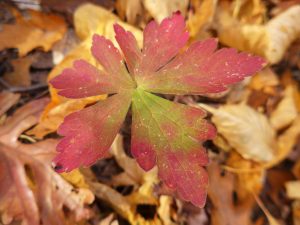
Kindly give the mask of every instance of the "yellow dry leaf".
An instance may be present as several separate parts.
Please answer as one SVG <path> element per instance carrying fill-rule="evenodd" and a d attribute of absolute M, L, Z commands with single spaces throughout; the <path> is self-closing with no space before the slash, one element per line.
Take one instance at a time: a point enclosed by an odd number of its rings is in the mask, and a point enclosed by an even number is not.
<path fill-rule="evenodd" d="M 59 16 L 52 14 L 46 14 L 38 11 L 28 10 L 28 18 L 23 17 L 21 13 L 14 11 L 16 18 L 16 24 L 3 24 L 1 28 L 0 37 L 0 51 L 6 48 L 17 48 L 20 56 L 23 56 L 35 48 L 42 47 L 44 51 L 49 51 L 55 42 L 61 39 L 66 31 L 66 25 L 63 19 Z"/>
<path fill-rule="evenodd" d="M 244 159 L 241 155 L 236 152 L 232 151 L 230 154 L 226 164 L 227 164 L 228 167 L 224 167 L 229 171 L 231 171 L 236 173 L 238 179 L 236 184 L 238 188 L 236 188 L 240 198 L 246 198 L 250 195 L 248 194 L 254 192 L 254 193 L 259 194 L 261 190 L 263 187 L 264 170 L 260 168 L 261 164 L 250 160 Z M 235 168 L 232 170 L 228 168 L 230 168 Z"/>
<path fill-rule="evenodd" d="M 130 203 L 134 205 L 143 204 L 153 204 L 157 205 L 158 201 L 156 197 L 153 196 L 153 189 L 154 185 L 158 183 L 157 169 L 155 168 L 147 172 L 143 171 L 138 165 L 135 160 L 127 156 L 124 151 L 122 138 L 119 134 L 115 140 L 111 148 L 112 153 L 118 163 L 124 170 L 127 175 L 138 184 L 137 191 L 127 196 L 126 197 Z"/>
<path fill-rule="evenodd" d="M 300 135 L 300 116 L 298 116 L 293 122 L 291 126 L 278 137 L 277 142 L 278 150 L 273 160 L 269 162 L 264 165 L 265 168 L 270 168 L 279 163 L 287 157 L 293 149 L 293 146 L 296 144 L 298 136 Z"/>
<path fill-rule="evenodd" d="M 290 182 L 286 182 L 285 184 L 287 195 L 290 199 L 299 199 L 300 201 L 300 181 L 288 181 Z"/>
<path fill-rule="evenodd" d="M 48 79 L 49 80 L 60 74 L 64 69 L 72 66 L 74 60 L 83 59 L 98 67 L 100 66 L 93 57 L 90 52 L 90 50 L 92 43 L 92 35 L 96 33 L 110 39 L 117 46 L 114 36 L 113 24 L 117 22 L 126 29 L 134 33 L 140 46 L 142 45 L 142 33 L 140 30 L 120 21 L 120 19 L 110 12 L 102 7 L 91 4 L 84 4 L 77 9 L 74 14 L 74 22 L 77 35 L 84 40 L 64 58 L 49 74 Z M 105 95 L 91 97 L 78 100 L 67 99 L 58 95 L 56 90 L 50 87 L 51 101 L 44 111 L 41 120 L 37 126 L 27 133 L 34 135 L 39 138 L 41 138 L 47 134 L 55 131 L 62 122 L 65 116 L 75 111 L 77 111 L 83 108 L 87 105 L 106 98 Z"/>
<path fill-rule="evenodd" d="M 83 175 L 80 171 L 79 169 L 76 169 L 72 171 L 67 173 L 61 173 L 61 176 L 70 183 L 75 186 L 81 188 L 88 188 L 88 184 L 85 181 L 85 179 Z"/>
<path fill-rule="evenodd" d="M 180 11 L 182 15 L 185 15 L 186 13 L 189 2 L 188 0 L 163 0 L 165 1 L 157 0 L 143 0 L 144 7 L 145 7 L 150 14 L 157 22 L 161 22 L 164 18 L 169 17 L 173 12 Z"/>
<path fill-rule="evenodd" d="M 74 24 L 76 32 L 79 38 L 83 40 L 89 38 L 96 32 L 102 35 L 104 32 L 106 24 L 106 22 L 112 20 L 116 22 L 119 21 L 118 17 L 109 11 L 101 7 L 91 4 L 85 4 L 81 6 L 74 12 Z"/>
<path fill-rule="evenodd" d="M 244 23 L 259 24 L 260 24 L 264 21 L 266 12 L 266 7 L 263 1 L 259 0 L 235 0 L 237 1 L 233 1 L 231 6 L 232 8 L 232 13 L 233 17 Z"/>
<path fill-rule="evenodd" d="M 262 90 L 266 88 L 266 87 L 275 86 L 279 85 L 279 80 L 275 73 L 268 67 L 260 71 L 252 77 L 250 82 L 249 87 L 255 90 Z"/>
<path fill-rule="evenodd" d="M 191 37 L 195 38 L 197 34 L 198 34 L 210 25 L 213 21 L 215 13 L 218 0 L 206 0 L 200 1 L 196 0 L 192 0 L 191 3 L 192 7 L 193 7 L 195 12 L 194 13 L 190 12 L 188 17 L 187 24 L 188 29 Z"/>
<path fill-rule="evenodd" d="M 272 113 L 270 117 L 270 122 L 273 127 L 277 130 L 279 130 L 289 125 L 295 120 L 298 115 L 297 108 L 294 97 L 294 90 L 293 86 L 288 86 L 285 90 L 284 94 L 284 98 L 280 101 L 277 107 Z"/>
<path fill-rule="evenodd" d="M 246 159 L 251 159 L 255 161 L 265 162 L 269 161 L 273 159 L 276 153 L 276 149 L 275 134 L 274 130 L 269 123 L 266 116 L 256 111 L 250 107 L 246 105 L 242 104 L 236 105 L 224 105 L 217 109 L 207 106 L 209 105 L 199 104 L 199 106 L 207 110 L 213 114 L 212 121 L 216 126 L 219 134 L 225 137 L 230 146 L 231 146 L 238 152 Z"/>
<path fill-rule="evenodd" d="M 160 204 L 157 211 L 164 225 L 175 225 L 175 224 L 171 219 L 171 208 L 173 201 L 172 197 L 162 195 L 159 199 Z"/>
<path fill-rule="evenodd" d="M 218 30 L 220 41 L 225 44 L 245 51 L 249 51 L 263 56 L 272 64 L 279 62 L 282 58 L 285 52 L 292 42 L 298 38 L 300 34 L 300 28 L 299 24 L 300 18 L 300 5 L 291 7 L 282 13 L 272 19 L 264 25 L 260 25 L 247 23 L 242 23 L 229 14 L 227 10 L 220 8 L 217 14 L 218 16 Z"/>
<path fill-rule="evenodd" d="M 272 160 L 268 162 L 256 164 L 256 166 L 249 168 L 242 167 L 231 165 L 229 166 L 231 167 L 224 167 L 228 170 L 235 173 L 245 173 L 258 172 L 263 171 L 274 166 L 278 164 L 283 160 L 290 154 L 293 149 L 293 148 L 297 141 L 300 134 L 300 116 L 298 116 L 293 122 L 291 126 L 280 135 L 277 139 L 277 150 L 273 160 Z M 237 161 L 239 160 L 234 160 Z"/>

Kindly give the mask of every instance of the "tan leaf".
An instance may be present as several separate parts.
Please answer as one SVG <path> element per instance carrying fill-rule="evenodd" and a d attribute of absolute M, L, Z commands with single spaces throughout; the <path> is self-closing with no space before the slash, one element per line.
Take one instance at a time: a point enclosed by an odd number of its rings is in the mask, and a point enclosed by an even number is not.
<path fill-rule="evenodd" d="M 275 134 L 274 129 L 270 125 L 265 115 L 261 114 L 250 107 L 246 105 L 242 104 L 238 105 L 224 105 L 217 109 L 208 106 L 203 104 L 198 105 L 207 110 L 213 114 L 212 121 L 216 126 L 218 131 L 221 135 L 225 137 L 229 144 L 246 159 L 251 159 L 257 161 L 261 161 L 265 162 L 273 159 L 276 153 L 276 149 Z"/>
<path fill-rule="evenodd" d="M 151 15 L 157 22 L 161 22 L 164 18 L 171 16 L 173 12 L 180 11 L 184 16 L 186 13 L 189 2 L 188 0 L 166 0 L 162 1 L 158 0 L 143 0 L 144 6 Z"/>
<path fill-rule="evenodd" d="M 273 127 L 277 130 L 279 130 L 289 125 L 295 120 L 298 115 L 296 103 L 294 97 L 294 90 L 293 86 L 288 86 L 285 90 L 283 99 L 280 101 L 277 107 L 272 113 L 270 117 L 270 122 Z"/>
<path fill-rule="evenodd" d="M 291 7 L 282 13 L 272 19 L 264 25 L 260 25 L 247 23 L 243 23 L 234 18 L 228 13 L 226 7 L 223 11 L 221 7 L 218 13 L 218 22 L 219 20 L 218 28 L 220 41 L 230 46 L 243 50 L 252 52 L 263 56 L 272 64 L 279 62 L 283 56 L 290 44 L 299 37 L 300 33 L 299 20 L 300 22 L 300 6 L 296 5 L 296 6 Z"/>
<path fill-rule="evenodd" d="M 300 187 L 300 181 L 288 181 L 290 182 L 286 182 L 285 185 L 288 198 L 292 199 L 296 199 L 300 200 L 300 191 L 299 193 Z"/>
<path fill-rule="evenodd" d="M 129 23 L 134 25 L 137 20 L 139 18 L 137 17 L 142 15 L 143 11 L 142 5 L 142 1 L 140 0 L 117 0 L 116 3 L 116 8 L 118 12 L 118 14 L 124 22 L 125 20 Z"/>

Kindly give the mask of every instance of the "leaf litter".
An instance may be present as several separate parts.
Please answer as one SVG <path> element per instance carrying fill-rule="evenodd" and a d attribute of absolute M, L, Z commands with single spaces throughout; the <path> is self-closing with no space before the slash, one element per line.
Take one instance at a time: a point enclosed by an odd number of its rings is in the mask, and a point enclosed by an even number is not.
<path fill-rule="evenodd" d="M 15 221 L 32 224 L 127 224 L 179 224 L 299 224 L 300 218 L 298 189 L 299 183 L 299 100 L 299 58 L 297 50 L 299 36 L 297 3 L 293 1 L 286 5 L 282 2 L 238 1 L 182 1 L 180 5 L 138 0 L 122 4 L 118 0 L 115 6 L 109 1 L 93 2 L 115 10 L 114 13 L 97 5 L 85 4 L 76 8 L 66 2 L 62 8 L 42 4 L 39 12 L 5 6 L 8 12 L 6 20 L 1 20 L 0 38 L 25 29 L 24 36 L 34 37 L 25 42 L 20 39 L 6 41 L 2 44 L 0 57 L 15 67 L 14 74 L 0 72 L 2 89 L 7 89 L 2 81 L 8 81 L 17 86 L 26 85 L 26 89 L 13 93 L 2 91 L 0 97 L 1 150 L 0 175 L 0 211 L 2 223 L 11 224 Z M 58 140 L 55 132 L 66 116 L 81 109 L 87 110 L 98 101 L 105 103 L 112 98 L 123 103 L 127 96 L 122 93 L 112 97 L 106 90 L 95 96 L 77 99 L 68 99 L 57 94 L 65 89 L 57 90 L 50 86 L 50 103 L 46 106 L 46 100 L 33 100 L 48 94 L 38 89 L 31 89 L 33 78 L 32 62 L 24 63 L 23 58 L 28 59 L 36 52 L 48 50 L 54 59 L 48 80 L 58 76 L 67 68 L 72 68 L 74 60 L 83 59 L 90 64 L 107 72 L 105 65 L 97 63 L 90 52 L 94 32 L 105 37 L 121 50 L 129 47 L 120 41 L 118 46 L 112 25 L 116 22 L 136 36 L 138 49 L 143 47 L 143 30 L 152 18 L 159 22 L 178 10 L 184 15 L 190 36 L 189 44 L 180 53 L 181 58 L 169 63 L 166 70 L 158 70 L 157 76 L 168 77 L 168 83 L 160 79 L 144 77 L 136 79 L 153 93 L 163 92 L 162 97 L 175 102 L 176 107 L 187 103 L 194 107 L 201 107 L 208 110 L 208 118 L 217 129 L 217 135 L 213 140 L 204 142 L 210 161 L 207 168 L 210 180 L 208 191 L 208 201 L 204 209 L 200 210 L 183 200 L 185 194 L 176 192 L 158 178 L 163 176 L 158 168 L 145 172 L 139 167 L 133 157 L 146 169 L 151 168 L 153 156 L 141 157 L 129 150 L 135 138 L 135 133 L 154 138 L 158 131 L 148 132 L 149 127 L 156 129 L 152 119 L 136 131 L 130 131 L 130 116 L 126 117 L 125 123 L 116 138 L 102 140 L 103 148 L 111 150 L 103 155 L 104 159 L 100 168 L 97 162 L 91 169 L 83 168 L 59 175 L 54 172 L 51 163 Z M 219 94 L 209 94 L 192 88 L 187 92 L 182 88 L 176 89 L 178 83 L 183 84 L 184 80 L 176 66 L 183 62 L 182 71 L 189 68 L 191 78 L 196 68 L 188 67 L 192 60 L 183 56 L 187 48 L 192 54 L 193 42 L 212 37 L 217 38 L 227 47 L 233 47 L 263 56 L 269 63 L 263 70 L 239 84 L 231 86 Z M 146 112 L 137 115 L 137 110 L 142 111 L 136 101 L 146 99 L 154 119 L 161 122 L 165 115 L 176 120 L 186 118 L 160 107 L 166 100 L 156 99 L 155 95 L 136 92 L 133 105 L 129 113 L 133 113 L 133 126 Z M 152 63 L 141 65 L 143 71 L 149 71 L 165 64 L 164 58 L 156 63 L 154 58 Z M 135 67 L 134 55 L 124 53 L 129 71 L 133 71 Z M 26 200 L 34 211 L 29 212 L 21 203 Z M 9 48 L 15 48 L 19 54 L 12 57 Z M 99 180 L 104 169 L 111 175 Z M 83 123 L 78 131 L 91 127 Z M 53 22 L 54 26 L 43 23 L 44 19 Z M 162 127 L 169 131 L 176 131 L 175 127 Z M 275 186 L 276 176 L 282 177 Z M 109 110 L 111 104 L 104 105 L 105 110 Z M 216 85 L 218 92 L 225 88 Z M 74 12 L 74 22 L 70 16 L 70 12 Z M 157 107 L 160 114 L 152 113 Z M 180 98 L 173 94 L 186 94 Z M 41 36 L 53 33 L 42 40 Z M 59 17 L 52 10 L 61 12 Z M 204 115 L 198 114 L 199 122 Z M 199 132 L 195 122 L 194 131 Z M 172 142 L 167 139 L 165 146 Z M 87 88 L 87 92 L 97 89 Z M 13 61 L 20 62 L 19 67 Z M 134 135 L 130 143 L 130 134 Z M 156 157 L 165 157 L 157 153 Z M 7 184 L 12 187 L 7 191 Z M 35 105 L 34 110 L 28 106 Z"/>

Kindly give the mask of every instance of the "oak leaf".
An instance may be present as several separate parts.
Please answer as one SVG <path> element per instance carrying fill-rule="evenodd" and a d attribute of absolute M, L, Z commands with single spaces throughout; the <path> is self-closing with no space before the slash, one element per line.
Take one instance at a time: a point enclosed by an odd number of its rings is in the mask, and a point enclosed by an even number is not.
<path fill-rule="evenodd" d="M 24 144 L 17 140 L 22 133 L 37 122 L 41 111 L 49 100 L 41 99 L 29 103 L 20 108 L 0 126 L 0 205 L 1 219 L 4 224 L 10 224 L 14 221 L 18 220 L 22 220 L 23 224 L 38 225 L 42 222 L 43 224 L 56 225 L 65 224 L 63 207 L 70 210 L 69 218 L 71 222 L 71 217 L 77 221 L 86 218 L 90 217 L 90 212 L 84 205 L 93 201 L 93 195 L 89 189 L 77 188 L 76 193 L 73 186 L 67 182 L 51 168 L 51 160 L 55 154 L 54 148 L 58 141 L 49 139 L 40 142 L 29 144 Z M 2 94 L 8 99 L 12 100 L 12 96 L 8 94 Z"/>

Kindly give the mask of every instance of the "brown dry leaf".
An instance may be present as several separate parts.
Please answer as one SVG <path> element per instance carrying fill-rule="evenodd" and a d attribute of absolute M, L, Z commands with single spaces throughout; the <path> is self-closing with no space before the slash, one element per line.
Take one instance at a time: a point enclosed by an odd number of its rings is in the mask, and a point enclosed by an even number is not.
<path fill-rule="evenodd" d="M 143 0 L 144 7 L 157 22 L 161 22 L 164 18 L 171 16 L 173 12 L 179 11 L 181 12 L 184 17 L 185 17 L 189 2 L 188 0 L 163 0 L 165 1 L 157 0 Z"/>
<path fill-rule="evenodd" d="M 0 205 L 0 209 L 3 223 L 8 224 L 15 220 L 23 220 L 22 224 L 35 225 L 39 225 L 41 220 L 43 224 L 56 225 L 61 225 L 65 224 L 64 212 L 63 208 L 68 209 L 72 213 L 68 215 L 68 220 L 78 221 L 89 217 L 90 213 L 89 209 L 85 208 L 85 204 L 90 204 L 93 200 L 93 194 L 87 189 L 76 189 L 51 169 L 51 160 L 55 154 L 55 147 L 58 141 L 50 139 L 32 144 L 24 144 L 18 141 L 18 137 L 27 129 L 36 123 L 41 112 L 48 100 L 46 99 L 41 99 L 29 103 L 16 111 L 13 116 L 8 118 L 0 128 L 0 196 L 1 200 Z"/>
<path fill-rule="evenodd" d="M 20 94 L 17 94 L 9 92 L 1 92 L 0 95 L 0 106 L 1 104 L 0 111 L 0 117 L 10 108 L 15 104 L 17 103 L 20 97 Z"/>
<path fill-rule="evenodd" d="M 77 35 L 82 39 L 82 42 L 65 57 L 58 65 L 53 68 L 48 77 L 49 80 L 60 74 L 64 69 L 72 66 L 74 60 L 81 59 L 86 60 L 92 64 L 96 65 L 96 60 L 91 56 L 90 50 L 92 43 L 92 35 L 96 33 L 110 39 L 117 47 L 114 37 L 113 23 L 119 22 L 124 28 L 133 32 L 141 46 L 142 41 L 142 32 L 139 30 L 125 23 L 121 22 L 119 18 L 104 8 L 91 4 L 84 4 L 77 9 L 74 14 L 74 23 Z M 50 86 L 51 101 L 43 112 L 41 120 L 38 125 L 27 133 L 34 135 L 39 138 L 41 138 L 47 134 L 55 131 L 62 122 L 65 116 L 75 111 L 77 111 L 83 108 L 87 105 L 106 98 L 105 95 L 91 97 L 78 100 L 67 99 L 58 95 L 56 90 Z"/>
<path fill-rule="evenodd" d="M 6 73 L 4 76 L 4 80 L 6 80 L 10 85 L 15 86 L 25 86 L 27 87 L 31 85 L 30 68 L 31 65 L 33 61 L 33 58 L 28 56 L 27 57 L 19 58 L 11 61 L 11 63 L 13 67 L 13 71 L 11 72 Z"/>
<path fill-rule="evenodd" d="M 294 225 L 300 225 L 300 201 L 298 200 L 296 201 L 294 201 L 292 205 L 293 213 L 293 217 Z"/>
<path fill-rule="evenodd" d="M 223 224 L 238 225 L 236 224 L 248 225 L 252 224 L 250 220 L 251 214 L 251 209 L 253 205 L 253 199 L 245 199 L 237 204 L 234 204 L 233 200 L 234 184 L 234 176 L 227 172 L 222 175 L 222 172 L 219 166 L 216 162 L 212 162 L 208 167 L 208 171 L 210 179 L 210 187 L 208 190 L 208 194 L 213 206 L 211 214 L 212 225 L 225 225 Z"/>
<path fill-rule="evenodd" d="M 191 37 L 194 38 L 202 31 L 209 27 L 209 26 L 213 21 L 215 15 L 217 3 L 218 3 L 218 0 L 206 0 L 200 1 L 196 0 L 192 0 L 190 4 L 194 8 L 194 12 L 189 12 L 188 20 L 187 21 L 187 26 Z"/>
<path fill-rule="evenodd" d="M 0 50 L 4 50 L 6 48 L 17 48 L 19 51 L 19 55 L 23 56 L 35 48 L 42 47 L 44 51 L 49 51 L 55 42 L 59 41 L 63 36 L 66 30 L 66 25 L 63 19 L 59 16 L 52 14 L 45 14 L 41 12 L 30 10 L 27 11 L 28 16 L 24 17 L 19 11 L 13 10 L 16 18 L 16 24 L 3 24 L 0 34 Z"/>
<path fill-rule="evenodd" d="M 271 125 L 276 129 L 274 130 L 279 130 L 290 125 L 296 118 L 298 115 L 298 113 L 295 99 L 294 98 L 294 87 L 291 85 L 286 88 L 284 92 L 284 96 L 282 100 L 279 103 L 277 107 L 272 113 L 270 117 L 270 121 Z"/>
<path fill-rule="evenodd" d="M 264 25 L 244 23 L 238 20 L 228 13 L 228 9 L 225 7 L 220 7 L 218 13 L 218 30 L 220 41 L 225 44 L 239 49 L 240 50 L 249 51 L 263 56 L 272 64 L 279 62 L 292 42 L 298 38 L 300 34 L 300 28 L 299 24 L 300 18 L 300 6 L 296 5 L 296 6 L 291 7 L 282 13 L 272 19 Z"/>
<path fill-rule="evenodd" d="M 219 134 L 221 134 L 227 140 L 230 145 L 246 159 L 250 159 L 263 162 L 271 161 L 276 153 L 276 148 L 275 133 L 268 120 L 265 115 L 258 112 L 248 106 L 243 104 L 235 105 L 226 105 L 222 106 L 217 109 L 207 106 L 209 105 L 199 104 L 199 106 L 205 109 L 213 114 L 212 121 L 216 126 Z"/>
<path fill-rule="evenodd" d="M 282 223 L 280 222 L 272 216 L 268 209 L 264 206 L 263 202 L 261 201 L 257 195 L 254 195 L 256 201 L 259 206 L 262 210 L 266 216 L 268 220 L 269 224 L 270 225 L 282 225 Z"/>

